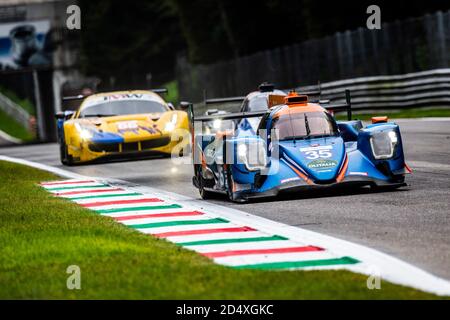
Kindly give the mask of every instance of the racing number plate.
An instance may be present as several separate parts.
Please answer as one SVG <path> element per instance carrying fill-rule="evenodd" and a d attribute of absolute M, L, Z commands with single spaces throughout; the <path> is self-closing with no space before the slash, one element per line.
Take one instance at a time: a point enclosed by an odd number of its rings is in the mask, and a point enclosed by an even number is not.
<path fill-rule="evenodd" d="M 308 147 L 300 148 L 300 152 L 304 154 L 306 159 L 313 160 L 321 158 L 328 158 L 332 157 L 332 151 L 333 147 L 330 145 L 326 146 Z"/>

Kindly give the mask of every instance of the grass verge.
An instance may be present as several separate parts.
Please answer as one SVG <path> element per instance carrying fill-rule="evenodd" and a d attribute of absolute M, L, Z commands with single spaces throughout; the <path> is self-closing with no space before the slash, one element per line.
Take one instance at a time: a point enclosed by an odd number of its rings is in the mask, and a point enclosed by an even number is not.
<path fill-rule="evenodd" d="M 432 299 L 436 296 L 382 281 L 381 290 L 368 290 L 366 286 L 367 277 L 344 271 L 282 271 L 234 270 L 214 264 L 206 258 L 161 239 L 156 239 L 119 224 L 109 218 L 103 217 L 66 200 L 53 197 L 36 184 L 41 181 L 56 179 L 54 175 L 21 165 L 0 161 L 0 299 L 215 299 Z M 66 283 L 68 276 L 66 270 L 69 265 L 78 265 L 81 270 L 81 290 L 67 290 Z"/>
<path fill-rule="evenodd" d="M 391 111 L 387 112 L 383 111 L 382 112 L 376 111 L 369 113 L 354 114 L 353 117 L 354 119 L 365 120 L 371 120 L 371 117 L 376 116 L 382 116 L 387 115 L 390 119 L 407 118 L 412 118 L 435 117 L 450 117 L 450 108 L 446 108 L 424 109 L 417 108 L 413 109 L 407 109 L 399 111 Z M 335 115 L 337 120 L 345 120 L 348 118 L 343 113 Z"/>
<path fill-rule="evenodd" d="M 35 107 L 28 99 L 23 99 L 16 95 L 16 93 L 11 90 L 9 90 L 5 88 L 0 87 L 0 92 L 6 96 L 21 107 L 31 115 L 35 115 L 36 112 Z"/>
<path fill-rule="evenodd" d="M 12 118 L 0 109 L 0 130 L 1 130 L 14 137 L 26 142 L 28 141 L 32 141 L 34 138 L 32 134 L 20 124 L 18 123 Z"/>

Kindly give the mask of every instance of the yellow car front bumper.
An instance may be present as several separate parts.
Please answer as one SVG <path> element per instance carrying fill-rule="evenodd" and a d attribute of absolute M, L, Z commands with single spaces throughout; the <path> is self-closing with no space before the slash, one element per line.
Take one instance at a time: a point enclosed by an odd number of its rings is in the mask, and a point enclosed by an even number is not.
<path fill-rule="evenodd" d="M 94 143 L 89 140 L 83 140 L 77 145 L 68 145 L 67 148 L 68 153 L 72 158 L 75 163 L 88 162 L 104 158 L 121 158 L 145 156 L 153 154 L 176 155 L 181 155 L 189 143 L 189 140 L 172 140 L 170 136 L 162 136 L 157 138 L 129 142 L 115 143 Z"/>

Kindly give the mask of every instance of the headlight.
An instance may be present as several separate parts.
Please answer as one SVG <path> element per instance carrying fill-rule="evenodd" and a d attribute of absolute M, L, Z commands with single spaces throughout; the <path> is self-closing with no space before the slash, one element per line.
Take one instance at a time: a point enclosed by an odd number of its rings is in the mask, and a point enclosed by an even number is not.
<path fill-rule="evenodd" d="M 88 140 L 92 138 L 93 136 L 92 132 L 88 129 L 82 127 L 80 124 L 76 123 L 75 126 L 77 130 L 79 133 L 80 138 L 84 140 Z"/>
<path fill-rule="evenodd" d="M 249 143 L 245 143 L 243 142 L 238 144 L 237 149 L 237 156 L 240 162 L 245 164 L 246 168 L 251 171 L 261 170 L 267 167 L 268 161 L 265 142 L 260 140 L 256 140 L 258 141 L 253 141 Z"/>
<path fill-rule="evenodd" d="M 171 120 L 165 124 L 164 130 L 170 132 L 174 130 L 177 122 L 177 113 L 173 114 Z"/>
<path fill-rule="evenodd" d="M 370 141 L 371 146 L 373 155 L 375 159 L 388 159 L 393 157 L 396 145 L 397 145 L 398 141 L 397 133 L 394 131 L 384 131 L 375 133 L 371 136 Z"/>

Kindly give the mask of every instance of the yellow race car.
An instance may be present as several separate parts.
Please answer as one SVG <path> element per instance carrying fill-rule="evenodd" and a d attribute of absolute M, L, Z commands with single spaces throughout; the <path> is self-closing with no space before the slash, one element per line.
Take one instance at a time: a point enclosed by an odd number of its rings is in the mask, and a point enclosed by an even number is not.
<path fill-rule="evenodd" d="M 65 100 L 84 99 L 77 111 L 68 111 L 56 113 L 57 122 L 58 140 L 60 147 L 61 162 L 66 165 L 88 162 L 100 159 L 104 160 L 116 158 L 128 158 L 135 155 L 142 156 L 152 154 L 158 154 L 169 155 L 173 153 L 181 155 L 190 141 L 188 135 L 188 117 L 186 112 L 174 109 L 170 103 L 166 103 L 157 93 L 165 93 L 167 89 L 159 89 L 151 91 L 143 90 L 109 92 L 94 94 L 86 97 L 80 96 L 66 98 Z"/>

